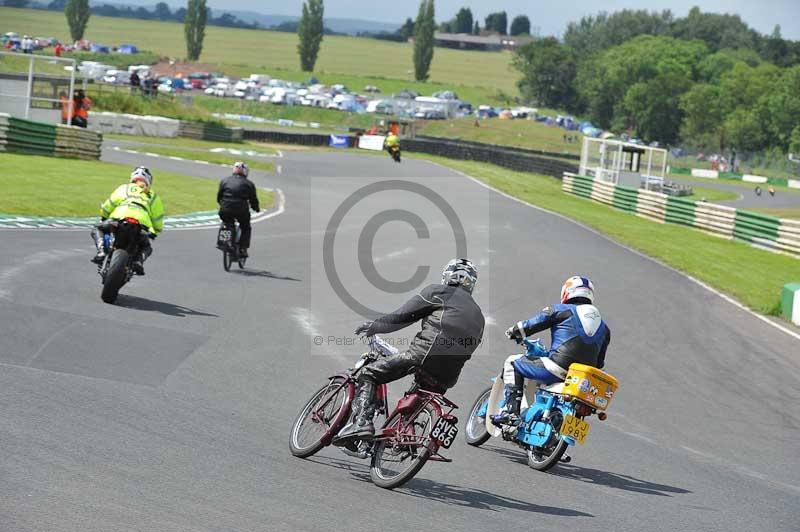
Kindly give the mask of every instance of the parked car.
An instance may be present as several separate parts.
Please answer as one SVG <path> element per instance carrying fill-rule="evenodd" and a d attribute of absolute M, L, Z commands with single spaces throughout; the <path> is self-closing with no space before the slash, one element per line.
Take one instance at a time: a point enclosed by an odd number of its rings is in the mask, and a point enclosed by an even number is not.
<path fill-rule="evenodd" d="M 131 74 L 126 70 L 111 69 L 107 71 L 103 79 L 104 82 L 114 84 L 129 84 Z"/>
<path fill-rule="evenodd" d="M 206 72 L 197 72 L 190 74 L 187 78 L 188 82 L 192 89 L 199 89 L 204 90 L 210 86 L 212 78 L 211 74 Z"/>

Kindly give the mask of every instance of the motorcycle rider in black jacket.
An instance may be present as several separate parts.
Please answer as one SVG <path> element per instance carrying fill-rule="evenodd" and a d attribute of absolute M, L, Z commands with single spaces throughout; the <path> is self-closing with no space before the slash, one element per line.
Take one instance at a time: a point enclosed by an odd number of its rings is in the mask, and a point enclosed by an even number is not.
<path fill-rule="evenodd" d="M 233 174 L 220 180 L 217 198 L 219 206 L 219 216 L 225 225 L 234 226 L 234 221 L 238 221 L 241 231 L 241 236 L 239 242 L 240 254 L 243 258 L 248 256 L 247 250 L 250 245 L 251 234 L 250 213 L 250 206 L 256 212 L 260 212 L 260 208 L 255 185 L 247 177 L 249 173 L 249 169 L 245 162 L 236 162 L 233 167 Z"/>
<path fill-rule="evenodd" d="M 385 315 L 371 322 L 366 322 L 357 328 L 355 333 L 369 336 L 397 331 L 421 320 L 422 329 L 418 332 L 407 351 L 380 359 L 364 367 L 359 376 L 359 387 L 353 406 L 353 418 L 338 434 L 334 443 L 343 444 L 352 439 L 365 439 L 374 435 L 373 417 L 375 410 L 374 398 L 376 386 L 394 381 L 412 373 L 419 368 L 435 380 L 440 389 L 435 391 L 443 392 L 455 385 L 462 369 L 482 340 L 485 321 L 481 310 L 471 295 L 477 281 L 477 270 L 468 259 L 454 259 L 448 263 L 443 272 L 441 284 L 431 284 L 393 313 Z"/>

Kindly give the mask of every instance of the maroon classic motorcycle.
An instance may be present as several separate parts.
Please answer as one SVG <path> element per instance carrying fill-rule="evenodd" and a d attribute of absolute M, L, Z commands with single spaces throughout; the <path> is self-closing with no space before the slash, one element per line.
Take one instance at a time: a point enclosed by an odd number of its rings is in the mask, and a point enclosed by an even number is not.
<path fill-rule="evenodd" d="M 444 397 L 442 387 L 422 370 L 417 370 L 414 383 L 398 402 L 394 410 L 389 413 L 387 387 L 384 383 L 376 388 L 376 416 L 385 416 L 385 421 L 370 440 L 349 441 L 342 449 L 346 454 L 364 459 L 371 457 L 370 478 L 377 486 L 388 489 L 399 487 L 412 478 L 428 460 L 447 462 L 453 461 L 439 454 L 440 448 L 450 448 L 457 434 L 457 419 L 452 413 L 458 406 Z M 369 338 L 369 351 L 363 354 L 352 369 L 329 377 L 328 382 L 314 394 L 301 411 L 291 429 L 289 445 L 292 455 L 302 458 L 309 457 L 329 445 L 350 417 L 352 404 L 356 391 L 358 374 L 364 366 L 382 357 L 394 355 L 398 350 L 376 336 Z"/>

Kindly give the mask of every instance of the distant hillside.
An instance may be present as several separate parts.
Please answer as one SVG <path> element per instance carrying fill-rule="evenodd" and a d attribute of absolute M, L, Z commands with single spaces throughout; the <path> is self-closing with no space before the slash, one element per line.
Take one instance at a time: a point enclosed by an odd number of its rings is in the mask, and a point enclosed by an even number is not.
<path fill-rule="evenodd" d="M 325 27 L 335 32 L 348 34 L 390 32 L 395 32 L 401 24 L 358 19 L 344 18 L 325 18 L 324 23 Z M 228 13 L 247 23 L 257 22 L 261 28 L 269 28 L 287 22 L 294 22 L 299 20 L 299 16 L 275 15 L 264 14 L 248 10 L 234 10 L 211 6 L 214 16 L 220 16 L 223 12 Z M 128 0 L 124 1 L 104 0 L 90 0 L 90 5 L 95 6 L 106 4 L 122 6 L 144 7 L 151 11 L 157 2 L 150 0 Z M 185 7 L 185 3 L 169 0 L 165 1 L 173 9 Z M 41 4 L 43 8 L 50 2 L 46 0 L 36 0 L 30 4 Z"/>

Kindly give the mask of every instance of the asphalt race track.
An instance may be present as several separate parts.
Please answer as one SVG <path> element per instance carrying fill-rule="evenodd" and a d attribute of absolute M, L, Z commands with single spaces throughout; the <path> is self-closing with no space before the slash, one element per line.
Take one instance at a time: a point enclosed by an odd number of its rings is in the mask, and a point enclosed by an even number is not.
<path fill-rule="evenodd" d="M 800 387 L 800 341 L 745 312 L 680 275 L 564 219 L 527 207 L 439 166 L 409 159 L 398 166 L 385 157 L 307 151 L 285 153 L 280 176 L 253 175 L 257 185 L 280 188 L 286 197 L 285 212 L 257 225 L 246 271 L 223 272 L 213 228 L 164 232 L 146 266 L 147 275 L 124 287 L 117 305 L 102 304 L 89 235 L 85 231 L 0 230 L 0 507 L 0 531 L 158 531 L 431 530 L 796 531 L 800 528 Z M 462 422 L 472 401 L 515 348 L 501 334 L 506 327 L 556 299 L 562 279 L 577 272 L 594 278 L 600 307 L 614 334 L 606 368 L 622 382 L 606 422 L 594 420 L 586 445 L 573 450 L 572 461 L 543 474 L 528 468 L 522 450 L 494 439 L 478 450 L 465 445 L 461 433 L 449 453 L 453 464 L 428 463 L 408 485 L 392 492 L 379 489 L 369 481 L 368 464 L 329 447 L 307 461 L 290 456 L 286 439 L 295 414 L 328 374 L 343 369 L 361 353 L 359 345 L 347 345 L 360 318 L 351 301 L 388 312 L 413 293 L 401 285 L 420 265 L 425 282 L 438 282 L 441 265 L 455 254 L 460 241 L 482 275 L 475 295 L 488 319 L 485 341 L 448 397 L 459 403 Z M 148 157 L 158 187 L 158 170 L 174 170 L 210 178 L 221 178 L 221 168 Z M 362 186 L 373 184 L 371 199 L 354 203 L 337 228 L 327 226 L 333 213 Z M 325 263 L 335 262 L 336 274 L 352 301 L 333 290 Z M 445 217 L 430 193 L 420 194 L 418 184 L 442 196 L 456 217 Z M 142 160 L 128 153 L 106 151 L 107 159 L 134 165 Z M 382 280 L 372 287 L 362 271 L 370 259 Z M 333 253 L 326 256 L 322 241 L 335 230 Z M 373 239 L 361 232 L 366 225 L 374 229 Z"/>

